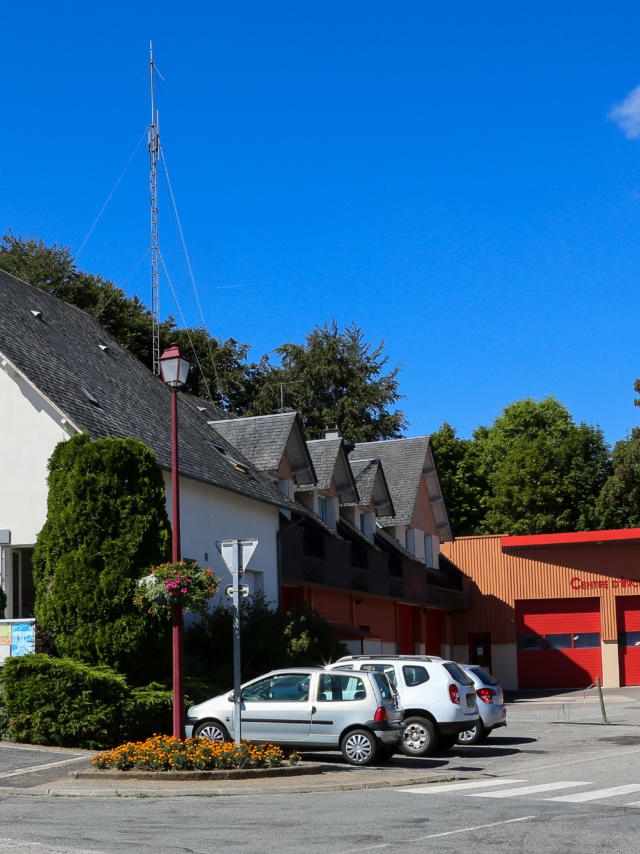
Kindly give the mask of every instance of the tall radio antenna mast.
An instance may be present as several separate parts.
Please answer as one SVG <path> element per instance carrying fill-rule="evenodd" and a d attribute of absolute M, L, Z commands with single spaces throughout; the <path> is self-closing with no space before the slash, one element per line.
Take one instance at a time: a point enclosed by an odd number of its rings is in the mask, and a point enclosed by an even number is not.
<path fill-rule="evenodd" d="M 152 43 L 150 40 L 150 80 L 151 102 L 151 121 L 148 131 L 148 146 L 150 161 L 150 240 L 151 262 L 151 303 L 152 325 L 152 357 L 153 373 L 157 375 L 159 371 L 159 261 L 158 224 L 157 167 L 159 148 L 158 115 L 155 109 L 154 96 L 154 65 L 152 49 Z"/>

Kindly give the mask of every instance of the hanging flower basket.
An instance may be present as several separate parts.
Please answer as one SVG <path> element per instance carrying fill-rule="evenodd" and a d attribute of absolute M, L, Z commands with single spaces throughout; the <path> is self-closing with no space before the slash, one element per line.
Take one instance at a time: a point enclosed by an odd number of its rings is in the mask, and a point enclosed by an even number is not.
<path fill-rule="evenodd" d="M 203 615 L 207 613 L 209 602 L 218 588 L 219 581 L 210 568 L 204 568 L 193 562 L 164 563 L 152 568 L 150 574 L 139 580 L 137 592 L 133 599 L 134 605 L 142 612 L 159 616 L 165 619 L 171 619 L 175 605 L 179 605 L 183 610 Z"/>

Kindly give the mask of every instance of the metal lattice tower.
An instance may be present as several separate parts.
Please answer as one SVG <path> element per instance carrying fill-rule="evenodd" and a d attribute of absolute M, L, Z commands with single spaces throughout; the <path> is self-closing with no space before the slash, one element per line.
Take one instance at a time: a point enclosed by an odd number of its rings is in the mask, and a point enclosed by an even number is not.
<path fill-rule="evenodd" d="M 159 147 L 158 119 L 154 102 L 154 65 L 152 51 L 152 44 L 150 41 L 150 75 L 151 97 L 151 121 L 148 132 L 148 146 L 150 162 L 150 240 L 151 262 L 151 303 L 152 325 L 152 361 L 154 374 L 159 374 L 159 261 L 158 224 L 157 167 Z"/>

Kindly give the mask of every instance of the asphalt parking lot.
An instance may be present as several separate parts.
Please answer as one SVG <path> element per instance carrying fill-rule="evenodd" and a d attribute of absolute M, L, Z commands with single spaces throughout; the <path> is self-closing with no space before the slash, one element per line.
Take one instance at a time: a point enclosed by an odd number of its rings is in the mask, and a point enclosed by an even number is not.
<path fill-rule="evenodd" d="M 600 706 L 595 691 L 519 696 L 508 704 L 508 726 L 495 732 L 485 744 L 458 747 L 422 760 L 398 755 L 390 761 L 362 769 L 344 764 L 338 752 L 302 752 L 303 762 L 322 764 L 323 774 L 303 777 L 216 781 L 143 781 L 124 776 L 116 781 L 110 777 L 78 778 L 71 775 L 90 769 L 91 751 L 0 743 L 0 793 L 17 795 L 120 796 L 160 796 L 264 794 L 290 791 L 319 792 L 391 787 L 515 772 L 520 764 L 537 760 L 541 763 L 580 751 L 596 754 L 622 746 L 640 746 L 640 692 L 639 688 L 612 689 L 604 694 L 609 725 L 602 724 Z"/>

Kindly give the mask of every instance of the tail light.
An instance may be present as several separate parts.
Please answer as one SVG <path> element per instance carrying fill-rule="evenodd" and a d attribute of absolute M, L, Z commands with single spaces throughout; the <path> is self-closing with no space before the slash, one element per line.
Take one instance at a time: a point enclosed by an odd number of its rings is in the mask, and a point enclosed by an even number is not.
<path fill-rule="evenodd" d="M 496 693 L 494 690 L 487 688 L 481 688 L 476 691 L 478 697 L 486 704 L 492 703 Z"/>
<path fill-rule="evenodd" d="M 455 704 L 460 704 L 460 696 L 458 688 L 455 684 L 449 684 L 449 691 L 451 702 Z"/>
<path fill-rule="evenodd" d="M 388 722 L 388 715 L 386 707 L 380 705 L 376 710 L 374 717 L 374 722 Z"/>

